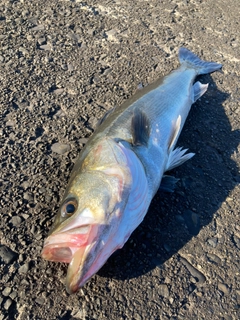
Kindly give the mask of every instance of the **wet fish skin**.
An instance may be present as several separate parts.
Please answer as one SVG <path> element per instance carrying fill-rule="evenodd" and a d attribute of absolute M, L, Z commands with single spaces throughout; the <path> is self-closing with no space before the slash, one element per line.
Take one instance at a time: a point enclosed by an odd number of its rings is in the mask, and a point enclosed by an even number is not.
<path fill-rule="evenodd" d="M 113 252 L 122 247 L 131 234 L 144 218 L 153 197 L 157 191 L 162 180 L 165 189 L 171 191 L 176 179 L 163 174 L 194 156 L 179 148 L 174 149 L 192 104 L 207 91 L 207 86 L 199 82 L 193 83 L 197 75 L 212 72 L 221 68 L 220 64 L 201 60 L 190 51 L 184 48 L 180 48 L 179 53 L 180 67 L 162 79 L 142 90 L 125 103 L 108 114 L 85 146 L 76 162 L 61 205 L 52 229 L 44 244 L 42 255 L 46 260 L 65 262 L 69 263 L 67 278 L 67 291 L 71 293 L 75 292 L 94 274 L 99 270 Z"/>

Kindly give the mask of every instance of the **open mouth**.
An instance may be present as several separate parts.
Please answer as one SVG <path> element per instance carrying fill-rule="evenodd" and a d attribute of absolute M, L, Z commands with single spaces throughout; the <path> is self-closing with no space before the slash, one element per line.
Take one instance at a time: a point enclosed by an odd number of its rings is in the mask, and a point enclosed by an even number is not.
<path fill-rule="evenodd" d="M 83 250 L 87 246 L 90 240 L 92 240 L 94 226 L 90 225 L 87 225 L 75 228 L 62 232 L 50 235 L 45 241 L 43 250 L 42 251 L 42 257 L 45 259 L 50 261 L 70 263 L 72 259 L 76 252 L 81 248 Z"/>

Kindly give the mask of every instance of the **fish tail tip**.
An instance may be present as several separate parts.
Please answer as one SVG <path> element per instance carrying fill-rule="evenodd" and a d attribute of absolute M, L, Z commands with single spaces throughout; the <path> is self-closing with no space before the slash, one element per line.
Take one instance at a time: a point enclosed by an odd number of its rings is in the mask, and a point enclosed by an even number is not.
<path fill-rule="evenodd" d="M 210 73 L 222 68 L 222 64 L 217 63 L 215 62 L 211 62 L 202 60 L 195 54 L 188 49 L 184 47 L 180 47 L 179 52 L 179 60 L 181 64 L 185 64 L 190 68 L 191 68 L 195 69 L 198 75 Z"/>

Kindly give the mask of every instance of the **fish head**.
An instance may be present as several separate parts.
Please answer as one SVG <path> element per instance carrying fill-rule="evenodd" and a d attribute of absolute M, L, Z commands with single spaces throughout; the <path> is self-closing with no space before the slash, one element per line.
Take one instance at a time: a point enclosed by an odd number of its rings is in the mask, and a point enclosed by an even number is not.
<path fill-rule="evenodd" d="M 124 244 L 118 236 L 117 231 L 118 227 L 121 222 L 124 210 L 131 188 L 132 178 L 127 157 L 124 153 L 124 149 L 114 141 L 109 141 L 106 139 L 99 145 L 92 149 L 81 165 L 81 168 L 75 168 L 57 216 L 49 235 L 45 241 L 41 256 L 46 260 L 69 263 L 66 284 L 68 293 L 76 292 L 92 275 L 98 271 L 112 253 Z"/>

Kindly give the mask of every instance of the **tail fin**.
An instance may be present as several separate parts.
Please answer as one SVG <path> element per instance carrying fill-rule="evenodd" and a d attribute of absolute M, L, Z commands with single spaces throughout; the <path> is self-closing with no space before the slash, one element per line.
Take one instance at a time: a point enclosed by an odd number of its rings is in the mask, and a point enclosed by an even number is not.
<path fill-rule="evenodd" d="M 190 68 L 194 68 L 196 71 L 198 75 L 210 73 L 215 71 L 221 68 L 222 66 L 223 65 L 213 62 L 209 62 L 202 60 L 196 55 L 189 50 L 183 47 L 179 49 L 179 60 L 181 64 L 186 64 Z"/>

